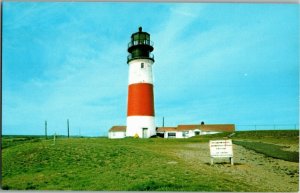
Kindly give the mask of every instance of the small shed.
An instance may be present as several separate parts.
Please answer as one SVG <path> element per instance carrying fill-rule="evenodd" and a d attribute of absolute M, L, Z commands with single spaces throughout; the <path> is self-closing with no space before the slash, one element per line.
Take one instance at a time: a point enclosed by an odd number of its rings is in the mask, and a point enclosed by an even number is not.
<path fill-rule="evenodd" d="M 176 131 L 177 131 L 177 127 L 157 127 L 156 133 L 157 131 L 157 136 L 160 136 L 164 138 L 177 138 Z"/>
<path fill-rule="evenodd" d="M 126 136 L 126 126 L 114 126 L 109 130 L 108 137 L 109 138 L 114 139 L 121 138 L 125 138 Z"/>

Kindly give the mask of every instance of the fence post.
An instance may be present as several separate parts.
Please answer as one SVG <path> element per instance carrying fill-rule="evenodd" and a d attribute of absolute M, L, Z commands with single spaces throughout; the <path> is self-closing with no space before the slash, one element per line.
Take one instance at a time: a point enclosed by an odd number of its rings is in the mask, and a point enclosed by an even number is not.
<path fill-rule="evenodd" d="M 47 121 L 45 121 L 45 139 L 47 139 Z"/>
<path fill-rule="evenodd" d="M 67 119 L 67 129 L 68 139 L 69 137 L 69 119 Z"/>
<path fill-rule="evenodd" d="M 54 133 L 54 146 L 56 143 L 56 133 Z"/>
<path fill-rule="evenodd" d="M 233 157 L 228 158 L 230 159 L 231 166 L 232 165 L 234 165 Z"/>

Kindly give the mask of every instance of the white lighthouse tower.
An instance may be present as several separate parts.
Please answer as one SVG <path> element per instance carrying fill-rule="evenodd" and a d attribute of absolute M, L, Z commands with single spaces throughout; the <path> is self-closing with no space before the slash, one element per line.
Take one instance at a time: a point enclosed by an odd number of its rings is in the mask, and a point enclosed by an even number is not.
<path fill-rule="evenodd" d="M 154 101 L 153 89 L 152 66 L 154 62 L 154 57 L 152 53 L 153 49 L 153 44 L 150 40 L 150 34 L 142 31 L 142 27 L 139 27 L 139 31 L 131 35 L 131 40 L 128 45 L 128 50 L 129 54 L 127 60 L 129 67 L 129 76 L 128 95 L 127 118 L 126 136 L 137 136 L 141 138 L 148 138 L 156 134 L 155 120 Z"/>

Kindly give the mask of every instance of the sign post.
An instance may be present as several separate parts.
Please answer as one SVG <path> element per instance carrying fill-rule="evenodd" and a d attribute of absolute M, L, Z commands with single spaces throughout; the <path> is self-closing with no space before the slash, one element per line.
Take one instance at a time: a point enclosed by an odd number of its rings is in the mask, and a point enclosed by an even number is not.
<path fill-rule="evenodd" d="M 216 158 L 229 158 L 231 165 L 234 165 L 233 160 L 233 159 L 232 140 L 231 139 L 227 140 L 210 140 L 209 143 L 210 149 L 211 165 L 213 165 L 213 159 Z"/>

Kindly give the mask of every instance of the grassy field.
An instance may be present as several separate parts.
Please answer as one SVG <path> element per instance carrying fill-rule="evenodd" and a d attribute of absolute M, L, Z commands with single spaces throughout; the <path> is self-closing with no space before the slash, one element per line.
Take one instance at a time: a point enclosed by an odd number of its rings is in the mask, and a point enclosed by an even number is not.
<path fill-rule="evenodd" d="M 248 149 L 253 150 L 259 153 L 261 153 L 267 156 L 275 158 L 293 162 L 299 162 L 299 152 L 295 152 L 285 151 L 282 149 L 286 146 L 281 146 L 277 145 L 264 143 L 260 142 L 256 142 L 238 141 L 234 141 L 235 144 L 240 145 Z"/>
<path fill-rule="evenodd" d="M 299 179 L 297 167 L 298 163 L 287 162 L 282 160 L 283 168 L 288 166 L 287 171 L 293 172 L 293 177 L 287 174 L 284 178 L 288 181 L 279 187 L 272 185 L 272 181 L 265 185 L 260 185 L 264 179 L 257 179 L 258 182 L 251 180 L 257 178 L 250 168 L 261 169 L 263 173 L 264 166 L 258 166 L 242 161 L 245 156 L 251 155 L 242 147 L 237 146 L 235 152 L 240 151 L 237 158 L 241 162 L 232 167 L 225 161 L 210 167 L 209 162 L 208 140 L 213 139 L 221 139 L 229 135 L 227 133 L 217 135 L 203 136 L 187 139 L 163 139 L 159 138 L 147 139 L 134 139 L 130 138 L 113 140 L 102 138 L 58 138 L 54 146 L 53 140 L 49 139 L 19 136 L 20 137 L 4 137 L 2 141 L 2 188 L 20 190 L 91 190 L 134 191 L 275 191 L 286 191 L 288 187 L 292 187 L 291 191 L 297 191 L 298 184 L 291 184 Z M 252 133 L 237 132 L 231 139 L 244 143 L 256 142 L 258 141 L 270 144 L 285 144 L 285 146 L 298 146 L 298 131 L 279 131 L 277 132 L 266 132 L 255 138 Z M 273 169 L 268 171 L 275 181 L 283 181 L 278 173 L 281 169 L 274 173 Z M 273 154 L 282 154 L 281 150 L 274 149 Z M 269 156 L 267 151 L 262 151 L 265 157 Z M 274 159 L 264 157 L 260 159 Z"/>

